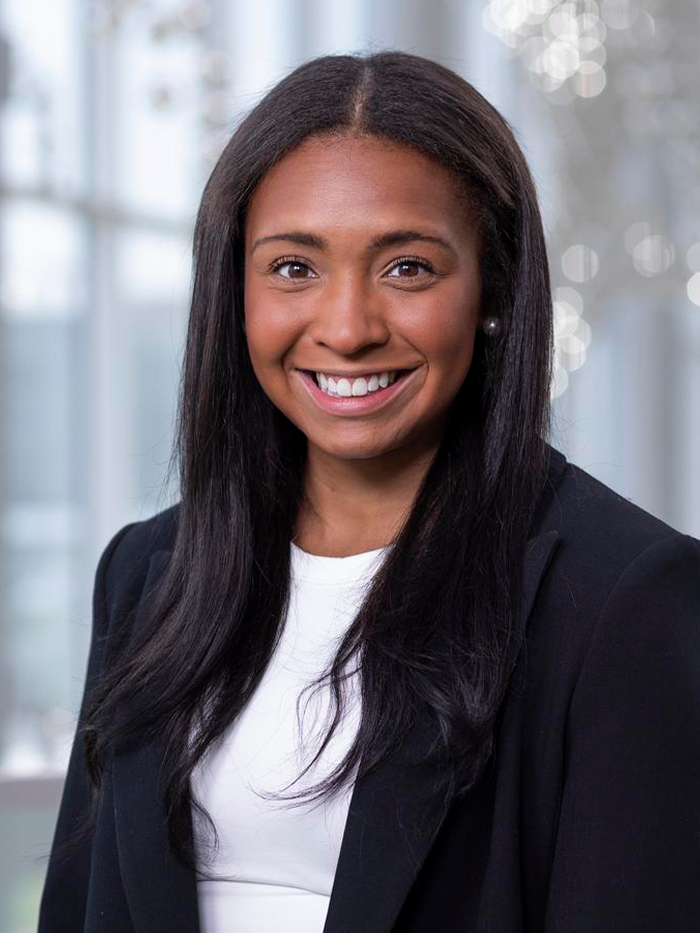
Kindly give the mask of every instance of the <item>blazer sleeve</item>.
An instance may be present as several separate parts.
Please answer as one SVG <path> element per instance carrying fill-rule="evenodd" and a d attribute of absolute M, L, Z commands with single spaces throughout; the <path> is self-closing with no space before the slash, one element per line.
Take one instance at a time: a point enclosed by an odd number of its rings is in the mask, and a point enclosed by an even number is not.
<path fill-rule="evenodd" d="M 652 544 L 633 560 L 615 584 L 597 621 L 571 701 L 566 738 L 564 783 L 546 914 L 545 933 L 586 933 L 613 930 L 655 933 L 663 929 L 681 933 L 700 931 L 700 540 L 679 533 Z"/>
<path fill-rule="evenodd" d="M 123 537 L 137 523 L 133 522 L 123 527 L 114 535 L 105 548 L 98 562 L 94 583 L 92 605 L 92 627 L 85 682 L 76 731 L 74 737 L 56 823 L 40 905 L 38 933 L 80 932 L 83 928 L 91 860 L 91 840 L 89 836 L 78 844 L 66 849 L 79 822 L 88 810 L 88 782 L 84 759 L 82 734 L 88 698 L 93 687 L 100 679 L 109 625 L 107 578 L 112 557 Z"/>

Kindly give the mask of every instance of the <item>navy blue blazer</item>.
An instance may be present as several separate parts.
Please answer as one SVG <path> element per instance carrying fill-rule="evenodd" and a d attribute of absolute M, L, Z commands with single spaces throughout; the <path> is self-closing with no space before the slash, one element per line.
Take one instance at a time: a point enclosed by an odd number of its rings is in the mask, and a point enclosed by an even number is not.
<path fill-rule="evenodd" d="M 550 470 L 523 568 L 523 622 L 527 624 L 527 651 L 518 662 L 500 716 L 493 766 L 474 791 L 444 813 L 421 779 L 391 758 L 355 784 L 323 933 L 530 933 L 696 933 L 700 928 L 700 541 L 681 533 L 619 495 L 550 447 Z M 199 933 L 195 875 L 176 860 L 168 845 L 164 809 L 156 788 L 163 747 L 157 738 L 111 757 L 93 837 L 66 863 L 55 858 L 56 843 L 63 842 L 86 805 L 86 781 L 81 744 L 74 742 L 41 902 L 39 933 Z M 171 557 L 177 518 L 177 504 L 150 519 L 127 525 L 115 534 L 100 558 L 95 578 L 93 631 L 85 690 L 98 680 L 109 641 L 145 623 L 143 609 Z M 433 727 L 422 723 L 410 735 L 403 753 L 420 753 L 433 739 Z"/>

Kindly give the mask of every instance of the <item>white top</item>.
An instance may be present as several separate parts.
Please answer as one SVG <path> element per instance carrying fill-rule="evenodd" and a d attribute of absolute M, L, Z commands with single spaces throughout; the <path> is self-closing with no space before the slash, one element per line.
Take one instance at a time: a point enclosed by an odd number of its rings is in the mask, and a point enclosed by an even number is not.
<path fill-rule="evenodd" d="M 329 801 L 313 804 L 262 799 L 255 791 L 282 791 L 312 758 L 330 723 L 330 693 L 326 686 L 315 695 L 308 689 L 300 702 L 301 729 L 306 748 L 300 746 L 295 704 L 301 688 L 326 668 L 357 611 L 367 587 L 387 548 L 381 548 L 342 558 L 311 555 L 292 543 L 290 604 L 281 638 L 259 685 L 242 712 L 201 761 L 191 776 L 191 790 L 213 818 L 220 839 L 216 860 L 200 862 L 202 868 L 217 875 L 216 881 L 197 880 L 201 933 L 321 933 L 325 921 L 354 781 L 350 781 Z M 320 760 L 289 792 L 297 792 L 326 776 L 348 751 L 359 723 L 359 673 L 346 680 L 348 711 Z M 204 847 L 214 838 L 194 807 L 192 813 L 198 861 L 213 849 Z"/>

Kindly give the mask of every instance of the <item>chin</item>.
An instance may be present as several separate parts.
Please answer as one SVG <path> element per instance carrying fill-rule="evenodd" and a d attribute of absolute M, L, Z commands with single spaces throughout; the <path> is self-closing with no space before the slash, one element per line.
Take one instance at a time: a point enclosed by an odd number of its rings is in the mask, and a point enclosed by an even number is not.
<path fill-rule="evenodd" d="M 367 460 L 380 457 L 389 454 L 401 446 L 401 441 L 393 444 L 379 443 L 375 440 L 340 442 L 336 444 L 330 444 L 326 436 L 321 443 L 312 438 L 308 440 L 320 451 L 327 456 L 347 460 Z"/>

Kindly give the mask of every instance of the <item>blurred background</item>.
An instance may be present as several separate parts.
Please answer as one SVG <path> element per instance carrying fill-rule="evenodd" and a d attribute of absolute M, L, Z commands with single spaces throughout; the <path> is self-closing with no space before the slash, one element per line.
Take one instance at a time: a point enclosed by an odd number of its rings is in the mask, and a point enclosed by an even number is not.
<path fill-rule="evenodd" d="M 539 192 L 553 277 L 556 321 L 555 429 L 551 441 L 573 461 L 625 496 L 683 532 L 700 537 L 700 227 L 699 0 L 577 0 L 340 0 L 0 0 L 0 846 L 0 929 L 9 933 L 34 932 L 49 846 L 82 691 L 90 632 L 92 584 L 99 554 L 117 528 L 176 502 L 177 490 L 164 486 L 188 307 L 192 229 L 204 183 L 237 121 L 273 83 L 302 61 L 319 54 L 392 48 L 421 54 L 444 63 L 475 85 L 508 119 L 529 161 Z"/>

